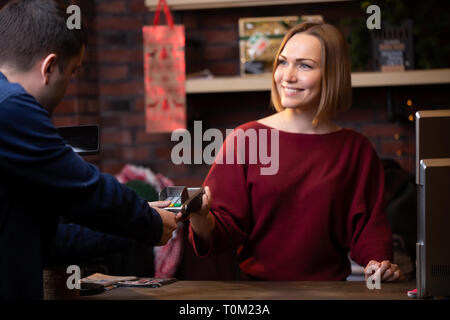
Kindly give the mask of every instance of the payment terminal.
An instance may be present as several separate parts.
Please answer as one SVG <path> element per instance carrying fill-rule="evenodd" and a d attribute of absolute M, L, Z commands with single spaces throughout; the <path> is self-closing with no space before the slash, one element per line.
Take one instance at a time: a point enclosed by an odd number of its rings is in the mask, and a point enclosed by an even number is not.
<path fill-rule="evenodd" d="M 188 215 L 192 212 L 195 212 L 201 209 L 202 203 L 202 197 L 204 193 L 204 188 L 190 188 L 183 186 L 170 186 L 165 188 L 160 192 L 159 197 L 159 201 L 167 201 L 167 200 L 171 202 L 169 206 L 162 209 L 178 214 L 180 211 L 184 217 Z"/>

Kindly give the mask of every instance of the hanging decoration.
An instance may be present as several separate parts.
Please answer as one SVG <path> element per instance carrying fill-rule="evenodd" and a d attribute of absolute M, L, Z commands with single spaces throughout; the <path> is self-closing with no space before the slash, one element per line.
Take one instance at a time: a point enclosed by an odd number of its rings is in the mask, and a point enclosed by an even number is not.
<path fill-rule="evenodd" d="M 146 93 L 145 101 L 146 119 L 146 131 L 150 133 L 163 132 L 172 132 L 173 130 L 186 128 L 186 102 L 185 79 L 185 57 L 184 53 L 185 43 L 185 30 L 183 25 L 174 25 L 173 19 L 167 4 L 165 0 L 159 0 L 152 26 L 143 26 L 145 91 Z M 159 25 L 159 18 L 162 5 L 168 25 Z"/>

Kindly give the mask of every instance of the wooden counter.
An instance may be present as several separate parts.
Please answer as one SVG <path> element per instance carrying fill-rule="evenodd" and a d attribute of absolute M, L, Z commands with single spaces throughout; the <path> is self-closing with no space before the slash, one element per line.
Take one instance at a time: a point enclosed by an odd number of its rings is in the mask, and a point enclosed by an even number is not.
<path fill-rule="evenodd" d="M 407 291 L 416 288 L 415 281 L 390 283 L 381 283 L 381 289 L 369 290 L 364 282 L 299 282 L 241 281 L 237 282 L 209 281 L 179 281 L 159 288 L 116 288 L 94 296 L 80 297 L 84 300 L 414 300 L 407 296 Z"/>

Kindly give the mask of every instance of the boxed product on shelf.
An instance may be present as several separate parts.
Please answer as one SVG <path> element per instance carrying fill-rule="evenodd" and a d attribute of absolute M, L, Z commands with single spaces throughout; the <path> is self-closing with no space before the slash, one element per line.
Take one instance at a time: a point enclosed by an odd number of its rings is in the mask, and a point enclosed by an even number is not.
<path fill-rule="evenodd" d="M 372 67 L 373 71 L 380 71 L 384 72 L 395 71 L 401 71 L 414 69 L 413 33 L 413 25 L 411 20 L 404 20 L 396 26 L 385 23 L 380 30 L 375 30 L 371 32 L 372 52 Z"/>

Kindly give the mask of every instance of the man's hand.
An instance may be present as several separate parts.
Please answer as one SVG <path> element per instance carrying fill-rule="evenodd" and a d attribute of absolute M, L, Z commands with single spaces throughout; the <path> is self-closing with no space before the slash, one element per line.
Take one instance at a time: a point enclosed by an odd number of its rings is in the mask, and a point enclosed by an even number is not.
<path fill-rule="evenodd" d="M 149 205 L 154 208 L 162 208 L 166 207 L 170 205 L 170 201 L 168 200 L 164 200 L 166 201 L 160 201 L 148 202 Z"/>
<path fill-rule="evenodd" d="M 162 235 L 160 241 L 155 246 L 161 246 L 166 244 L 172 236 L 173 231 L 177 228 L 177 220 L 175 214 L 166 210 L 160 209 L 166 207 L 170 204 L 170 201 L 156 201 L 147 203 L 156 210 L 160 214 L 162 221 L 163 226 L 163 230 Z"/>
<path fill-rule="evenodd" d="M 397 264 L 393 264 L 389 261 L 387 260 L 380 262 L 373 260 L 371 260 L 367 265 L 365 269 L 364 268 L 365 276 L 366 281 L 372 274 L 368 272 L 369 266 L 374 265 L 377 267 L 376 273 L 377 272 L 379 272 L 381 277 L 381 281 L 387 282 L 398 281 L 405 281 L 406 279 L 399 268 Z"/>

